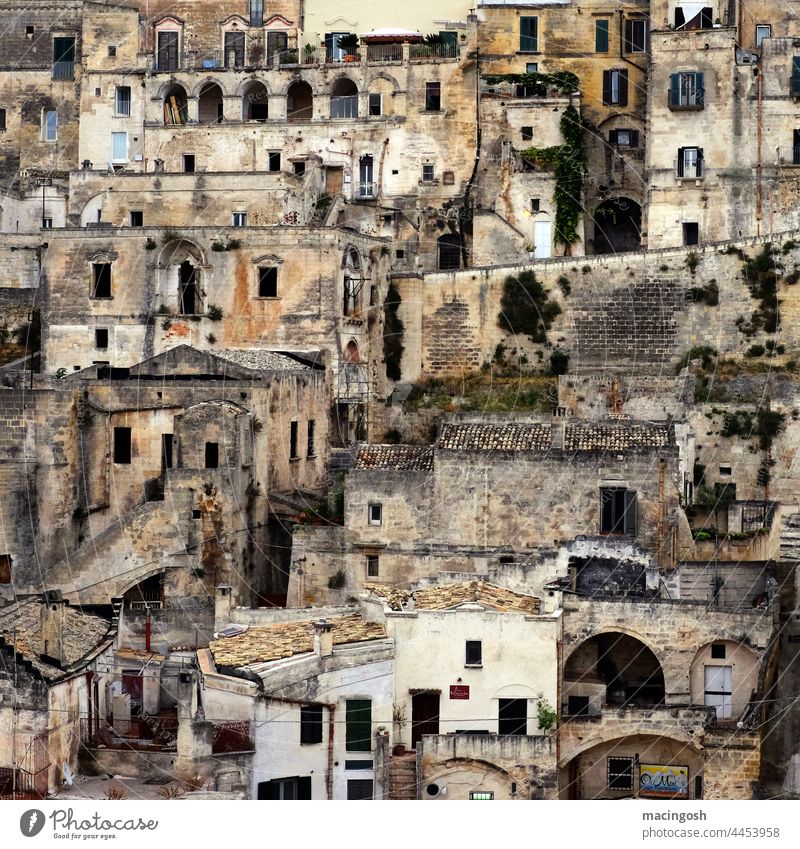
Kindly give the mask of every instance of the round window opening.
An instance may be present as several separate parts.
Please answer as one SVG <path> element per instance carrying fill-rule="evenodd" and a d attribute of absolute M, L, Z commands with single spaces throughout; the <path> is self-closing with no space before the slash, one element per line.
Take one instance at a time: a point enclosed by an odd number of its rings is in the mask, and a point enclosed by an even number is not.
<path fill-rule="evenodd" d="M 434 783 L 427 785 L 426 790 L 427 795 L 434 797 L 438 795 L 440 791 L 439 785 Z"/>

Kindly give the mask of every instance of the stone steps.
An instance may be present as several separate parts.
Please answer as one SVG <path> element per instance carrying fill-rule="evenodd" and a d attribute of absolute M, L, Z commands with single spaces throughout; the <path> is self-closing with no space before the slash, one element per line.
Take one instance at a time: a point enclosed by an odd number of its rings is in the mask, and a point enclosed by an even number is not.
<path fill-rule="evenodd" d="M 416 754 L 392 758 L 389 764 L 389 799 L 404 800 L 411 800 L 416 799 L 417 787 L 417 777 Z"/>

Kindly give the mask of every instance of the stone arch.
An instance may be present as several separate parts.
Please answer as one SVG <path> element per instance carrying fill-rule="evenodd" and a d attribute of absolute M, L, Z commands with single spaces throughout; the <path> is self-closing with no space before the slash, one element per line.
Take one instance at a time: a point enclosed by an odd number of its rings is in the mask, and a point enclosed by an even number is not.
<path fill-rule="evenodd" d="M 286 112 L 288 121 L 310 121 L 313 117 L 313 102 L 314 96 L 311 85 L 306 81 L 301 78 L 296 78 L 289 85 L 286 91 L 287 103 Z"/>
<path fill-rule="evenodd" d="M 373 104 L 370 100 L 369 116 L 378 115 L 385 116 L 394 114 L 396 112 L 395 103 L 395 97 L 400 88 L 396 80 L 389 74 L 382 72 L 378 72 L 371 77 L 365 88 L 369 95 L 380 95 L 379 111 L 373 111 Z"/>
<path fill-rule="evenodd" d="M 180 264 L 184 259 L 189 258 L 193 259 L 199 266 L 206 266 L 207 264 L 203 250 L 193 241 L 182 237 L 171 241 L 164 245 L 159 256 L 157 266 L 163 268 L 171 265 Z"/>
<path fill-rule="evenodd" d="M 107 194 L 107 190 L 103 190 L 95 194 L 88 198 L 81 210 L 80 221 L 81 227 L 97 221 L 97 210 L 102 208 L 104 200 Z M 100 201 L 98 205 L 98 200 Z"/>
<path fill-rule="evenodd" d="M 357 343 L 354 339 L 350 339 L 344 348 L 343 355 L 344 362 L 348 364 L 360 364 L 361 360 L 359 347 Z"/>
<path fill-rule="evenodd" d="M 165 125 L 185 124 L 188 119 L 188 99 L 186 90 L 182 84 L 175 81 L 172 81 L 163 87 L 162 101 L 163 111 L 163 120 Z"/>
<path fill-rule="evenodd" d="M 735 721 L 747 710 L 753 692 L 758 691 L 760 662 L 757 653 L 742 641 L 718 639 L 706 643 L 697 650 L 690 665 L 690 696 L 692 704 L 705 705 L 716 709 L 718 722 Z M 723 674 L 720 668 L 730 670 Z M 708 674 L 707 669 L 715 670 Z"/>
<path fill-rule="evenodd" d="M 365 82 L 365 89 L 370 90 L 375 82 L 381 80 L 389 82 L 395 92 L 400 91 L 400 86 L 396 78 L 387 72 L 383 71 L 377 71 L 369 76 Z"/>
<path fill-rule="evenodd" d="M 259 79 L 251 79 L 238 88 L 242 102 L 242 121 L 265 121 L 268 117 L 269 90 L 266 84 Z"/>
<path fill-rule="evenodd" d="M 347 75 L 341 75 L 332 82 L 330 89 L 330 115 L 331 119 L 348 118 L 357 118 L 359 114 L 359 91 L 357 83 Z"/>
<path fill-rule="evenodd" d="M 606 630 L 585 639 L 568 654 L 563 664 L 562 708 L 568 714 L 600 714 L 604 705 L 629 706 L 650 706 L 664 704 L 666 695 L 664 667 L 654 652 L 639 638 L 617 630 Z"/>
<path fill-rule="evenodd" d="M 224 92 L 222 86 L 216 81 L 208 81 L 199 89 L 198 102 L 198 119 L 200 124 L 206 124 L 221 123 L 224 119 Z"/>
<path fill-rule="evenodd" d="M 338 72 L 331 80 L 324 90 L 324 93 L 334 96 L 337 94 L 337 90 L 344 88 L 350 89 L 349 83 L 357 94 L 359 92 L 358 83 L 354 76 L 345 72 Z"/>
<path fill-rule="evenodd" d="M 167 569 L 164 565 L 148 569 L 143 568 L 135 570 L 135 574 L 125 579 L 119 578 L 120 582 L 116 587 L 114 595 L 119 597 L 123 597 L 132 590 L 147 580 L 158 575 L 166 576 Z"/>
<path fill-rule="evenodd" d="M 203 90 L 210 85 L 217 85 L 224 96 L 228 94 L 225 81 L 212 75 L 207 75 L 199 80 L 190 91 L 190 96 L 194 98 L 199 98 Z"/>
<path fill-rule="evenodd" d="M 593 248 L 595 254 L 615 253 L 640 249 L 641 243 L 642 209 L 638 202 L 627 196 L 620 196 L 605 199 L 596 207 L 592 216 L 594 227 Z"/>
<path fill-rule="evenodd" d="M 451 800 L 469 797 L 469 791 L 479 789 L 494 792 L 494 798 L 511 797 L 511 786 L 515 779 L 509 772 L 498 765 L 480 758 L 456 757 L 428 765 L 422 783 L 422 800 L 443 799 Z M 468 780 L 474 775 L 474 784 Z"/>

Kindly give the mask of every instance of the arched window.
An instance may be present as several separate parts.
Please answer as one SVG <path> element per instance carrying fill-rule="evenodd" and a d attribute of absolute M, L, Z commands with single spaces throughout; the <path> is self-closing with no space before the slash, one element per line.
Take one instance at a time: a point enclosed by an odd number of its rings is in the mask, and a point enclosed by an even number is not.
<path fill-rule="evenodd" d="M 253 81 L 244 89 L 242 104 L 242 119 L 246 121 L 266 121 L 268 117 L 268 95 L 267 90 L 263 83 L 257 81 Z"/>
<path fill-rule="evenodd" d="M 190 260 L 185 259 L 178 268 L 179 288 L 179 309 L 181 314 L 188 315 L 196 315 L 202 313 L 202 307 L 198 283 L 197 270 Z"/>
<path fill-rule="evenodd" d="M 187 121 L 187 95 L 185 89 L 177 84 L 173 84 L 167 91 L 164 96 L 164 121 L 165 125 L 176 124 L 185 124 Z"/>
<path fill-rule="evenodd" d="M 313 96 L 311 86 L 307 83 L 303 81 L 297 81 L 290 86 L 287 93 L 287 119 L 290 121 L 310 121 L 313 116 Z"/>
<path fill-rule="evenodd" d="M 448 270 L 459 269 L 461 266 L 461 242 L 460 237 L 456 234 L 448 233 L 438 238 L 438 270 Z"/>
<path fill-rule="evenodd" d="M 224 117 L 223 110 L 223 96 L 222 91 L 219 85 L 215 83 L 210 83 L 202 89 L 199 99 L 199 121 L 203 124 L 221 123 Z"/>
<path fill-rule="evenodd" d="M 358 117 L 358 91 L 355 84 L 351 79 L 343 78 L 336 81 L 331 92 L 331 118 L 354 118 Z"/>
<path fill-rule="evenodd" d="M 355 317 L 360 316 L 362 305 L 362 293 L 364 281 L 359 253 L 353 248 L 349 248 L 345 253 L 343 264 L 344 271 L 343 302 L 343 315 Z"/>

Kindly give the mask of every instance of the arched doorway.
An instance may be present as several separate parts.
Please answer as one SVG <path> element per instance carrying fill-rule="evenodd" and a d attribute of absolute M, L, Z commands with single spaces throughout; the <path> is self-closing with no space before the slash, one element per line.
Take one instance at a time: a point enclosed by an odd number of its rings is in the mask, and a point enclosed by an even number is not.
<path fill-rule="evenodd" d="M 184 124 L 187 122 L 188 112 L 187 95 L 185 89 L 177 83 L 168 88 L 164 95 L 163 110 L 165 125 L 178 124 Z"/>
<path fill-rule="evenodd" d="M 439 237 L 437 244 L 438 253 L 437 262 L 439 270 L 452 270 L 461 268 L 461 239 L 457 234 L 449 233 Z"/>
<path fill-rule="evenodd" d="M 604 201 L 594 211 L 594 252 L 598 254 L 613 253 L 638 250 L 641 246 L 641 206 L 630 198 L 620 197 Z"/>
<path fill-rule="evenodd" d="M 652 650 L 632 636 L 618 632 L 609 632 L 594 636 L 577 647 L 568 658 L 564 668 L 563 695 L 565 713 L 572 715 L 598 715 L 603 705 L 620 706 L 651 706 L 665 703 L 665 687 L 663 671 L 659 662 Z"/>
<path fill-rule="evenodd" d="M 331 93 L 331 118 L 353 118 L 358 117 L 358 91 L 354 82 L 348 78 L 341 78 L 334 83 Z"/>
<path fill-rule="evenodd" d="M 203 88 L 200 94 L 199 101 L 199 120 L 201 124 L 221 123 L 224 117 L 223 110 L 223 98 L 222 91 L 219 85 L 215 83 L 210 83 Z"/>
<path fill-rule="evenodd" d="M 186 258 L 179 267 L 179 305 L 180 313 L 186 315 L 196 315 L 201 313 L 202 309 L 197 276 L 197 271 L 194 265 Z"/>
<path fill-rule="evenodd" d="M 313 116 L 313 96 L 311 87 L 306 81 L 296 81 L 289 88 L 287 94 L 287 120 L 292 121 L 310 121 Z"/>
<path fill-rule="evenodd" d="M 242 118 L 246 121 L 266 121 L 268 117 L 268 93 L 266 88 L 262 82 L 254 81 L 247 86 L 243 92 L 242 105 Z"/>

